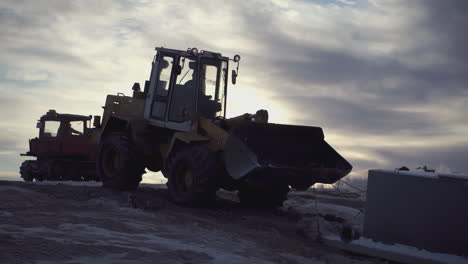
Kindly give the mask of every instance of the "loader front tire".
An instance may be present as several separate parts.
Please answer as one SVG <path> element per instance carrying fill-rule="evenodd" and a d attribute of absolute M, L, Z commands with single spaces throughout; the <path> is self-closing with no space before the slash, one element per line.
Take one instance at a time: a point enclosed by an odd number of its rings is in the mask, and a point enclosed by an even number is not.
<path fill-rule="evenodd" d="M 189 146 L 176 152 L 168 159 L 168 163 L 166 167 L 165 174 L 168 178 L 167 185 L 170 197 L 174 202 L 182 205 L 196 207 L 208 205 L 214 201 L 216 197 L 216 192 L 218 188 L 217 179 L 217 166 L 215 153 L 203 146 Z"/>
<path fill-rule="evenodd" d="M 124 133 L 112 133 L 104 139 L 99 148 L 97 165 L 98 169 L 98 173 L 104 187 L 119 190 L 131 190 L 136 188 L 142 179 L 142 174 L 144 174 L 144 160 L 142 152 L 137 147 Z"/>

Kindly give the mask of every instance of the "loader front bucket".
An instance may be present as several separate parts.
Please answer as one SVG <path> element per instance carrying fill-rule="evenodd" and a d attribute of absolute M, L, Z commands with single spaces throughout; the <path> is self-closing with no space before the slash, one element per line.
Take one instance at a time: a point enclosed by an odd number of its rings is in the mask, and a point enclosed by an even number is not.
<path fill-rule="evenodd" d="M 334 183 L 351 172 L 352 166 L 325 141 L 323 132 L 320 127 L 314 127 L 274 124 L 249 122 L 233 130 L 226 144 L 224 155 L 224 159 L 227 171 L 235 180 L 260 174 L 271 179 L 282 179 L 295 188 L 307 188 L 316 183 Z"/>

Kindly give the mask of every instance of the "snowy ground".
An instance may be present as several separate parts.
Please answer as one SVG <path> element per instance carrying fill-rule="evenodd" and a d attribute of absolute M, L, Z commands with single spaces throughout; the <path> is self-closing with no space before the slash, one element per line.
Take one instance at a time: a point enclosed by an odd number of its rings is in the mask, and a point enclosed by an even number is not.
<path fill-rule="evenodd" d="M 53 184 L 0 181 L 0 263 L 195 263 L 389 263 L 379 259 L 351 254 L 328 247 L 317 241 L 318 237 L 329 235 L 339 236 L 344 226 L 349 226 L 358 231 L 362 228 L 362 210 L 364 203 L 360 197 L 331 190 L 313 190 L 291 193 L 290 198 L 281 209 L 271 211 L 262 211 L 240 207 L 233 193 L 219 192 L 220 200 L 211 208 L 202 209 L 184 208 L 173 204 L 167 200 L 167 191 L 163 185 L 144 185 L 134 192 L 117 192 L 102 188 L 95 184 Z"/>

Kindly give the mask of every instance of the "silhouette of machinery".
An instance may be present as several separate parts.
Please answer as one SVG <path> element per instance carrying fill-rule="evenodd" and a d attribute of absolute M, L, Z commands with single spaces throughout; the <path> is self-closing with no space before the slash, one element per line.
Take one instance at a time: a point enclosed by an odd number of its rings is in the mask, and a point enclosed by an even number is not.
<path fill-rule="evenodd" d="M 82 181 L 98 181 L 95 163 L 97 144 L 95 138 L 95 134 L 96 128 L 91 128 L 88 126 L 93 116 L 88 116 L 57 113 L 55 110 L 49 110 L 46 114 L 41 117 L 37 124 L 39 131 L 38 137 L 29 140 L 29 144 L 30 150 L 26 153 L 20 155 L 36 157 L 36 160 L 27 160 L 23 162 L 20 168 L 21 177 L 26 181 L 61 181 L 65 180 Z M 95 125 L 99 126 L 100 116 L 95 117 Z"/>

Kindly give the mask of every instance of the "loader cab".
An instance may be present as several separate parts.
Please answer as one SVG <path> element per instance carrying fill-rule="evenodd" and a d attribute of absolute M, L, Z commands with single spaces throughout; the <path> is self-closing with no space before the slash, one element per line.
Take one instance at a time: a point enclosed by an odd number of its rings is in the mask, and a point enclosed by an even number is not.
<path fill-rule="evenodd" d="M 186 51 L 175 50 L 163 48 L 156 48 L 157 53 L 153 60 L 147 99 L 145 106 L 145 119 L 154 125 L 180 131 L 192 131 L 192 121 L 198 116 L 202 116 L 209 119 L 213 119 L 217 117 L 225 117 L 226 111 L 226 104 L 227 82 L 229 58 L 225 57 L 218 53 L 203 51 L 199 52 L 195 49 L 189 49 Z"/>

